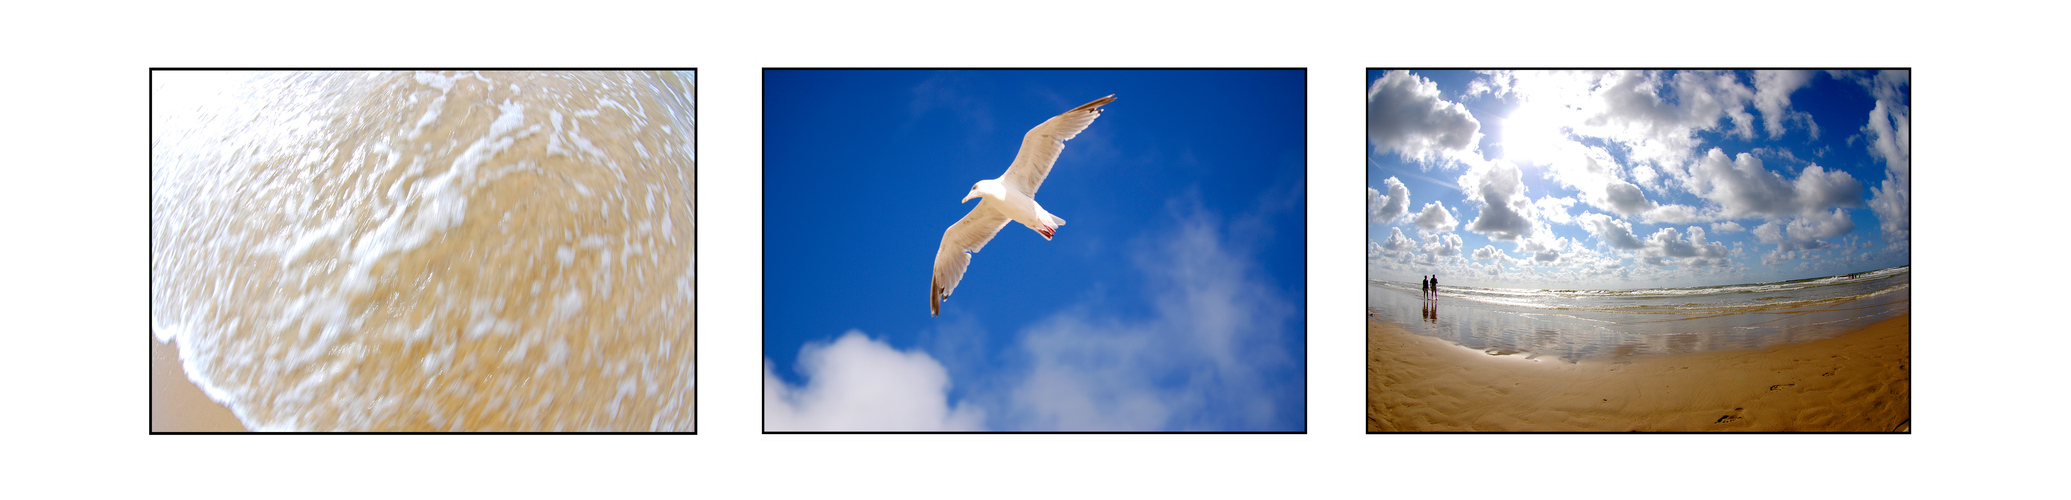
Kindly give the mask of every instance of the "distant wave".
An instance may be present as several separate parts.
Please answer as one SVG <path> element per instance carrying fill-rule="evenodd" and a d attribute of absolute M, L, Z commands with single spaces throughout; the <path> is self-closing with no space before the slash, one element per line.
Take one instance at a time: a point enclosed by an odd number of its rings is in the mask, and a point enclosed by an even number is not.
<path fill-rule="evenodd" d="M 1445 285 L 1440 287 L 1440 297 L 1506 306 L 1548 310 L 1678 314 L 1737 313 L 1828 305 L 1874 297 L 1909 288 L 1910 265 L 1834 276 L 1770 282 L 1690 287 L 1627 289 L 1543 289 L 1489 288 Z M 1368 279 L 1371 286 L 1413 294 L 1420 293 L 1418 286 L 1403 282 Z"/>

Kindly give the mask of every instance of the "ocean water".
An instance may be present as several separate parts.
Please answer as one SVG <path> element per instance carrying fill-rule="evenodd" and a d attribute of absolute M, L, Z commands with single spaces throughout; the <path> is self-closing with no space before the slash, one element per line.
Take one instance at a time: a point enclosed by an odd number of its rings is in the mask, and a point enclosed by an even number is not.
<path fill-rule="evenodd" d="M 1910 312 L 1910 265 L 1854 274 L 1777 282 L 1678 288 L 1595 290 L 1482 288 L 1445 285 L 1443 275 L 1437 300 L 1425 300 L 1418 283 L 1368 280 L 1367 301 L 1369 318 L 1405 325 L 1411 331 L 1500 355 L 1515 354 L 1534 359 L 1549 357 L 1569 362 L 1725 350 L 1754 349 L 1831 337 Z"/>
<path fill-rule="evenodd" d="M 156 340 L 176 344 L 187 377 L 257 430 L 492 431 L 691 431 L 695 386 L 695 109 L 692 74 L 615 72 L 152 72 L 151 327 Z"/>

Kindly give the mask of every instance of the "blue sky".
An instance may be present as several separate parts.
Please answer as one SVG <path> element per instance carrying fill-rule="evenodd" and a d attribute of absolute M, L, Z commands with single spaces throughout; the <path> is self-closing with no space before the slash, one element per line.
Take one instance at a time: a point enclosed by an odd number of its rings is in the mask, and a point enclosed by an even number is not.
<path fill-rule="evenodd" d="M 1305 421 L 1305 77 L 1302 71 L 829 71 L 773 70 L 764 74 L 765 427 L 779 429 L 923 430 L 1304 430 Z M 1088 129 L 1069 142 L 1035 199 L 1067 222 L 1050 242 L 1017 223 L 1006 228 L 978 254 L 939 317 L 929 317 L 928 292 L 932 262 L 944 231 L 978 203 L 959 203 L 974 182 L 1002 175 L 1029 129 L 1067 110 L 1111 93 L 1118 97 Z"/>
<path fill-rule="evenodd" d="M 1443 284 L 1496 287 L 1627 288 L 1762 282 L 1842 274 L 1910 264 L 1910 79 L 1907 71 L 1371 71 L 1367 74 L 1367 277 L 1410 282 L 1435 273 Z"/>

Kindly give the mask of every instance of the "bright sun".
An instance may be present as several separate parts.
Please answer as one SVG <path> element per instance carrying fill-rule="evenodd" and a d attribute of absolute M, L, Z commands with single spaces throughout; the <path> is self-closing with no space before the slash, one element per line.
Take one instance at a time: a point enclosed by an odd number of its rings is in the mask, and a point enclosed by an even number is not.
<path fill-rule="evenodd" d="M 1504 119 L 1501 144 L 1504 159 L 1520 165 L 1541 164 L 1552 161 L 1567 139 L 1567 132 L 1564 128 L 1559 107 L 1535 106 L 1526 102 Z"/>

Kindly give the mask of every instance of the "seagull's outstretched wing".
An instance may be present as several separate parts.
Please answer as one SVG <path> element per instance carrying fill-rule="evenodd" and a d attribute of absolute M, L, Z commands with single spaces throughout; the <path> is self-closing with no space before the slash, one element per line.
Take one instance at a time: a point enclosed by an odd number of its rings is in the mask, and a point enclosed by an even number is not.
<path fill-rule="evenodd" d="M 1029 131 L 1025 136 L 1020 149 L 1010 167 L 1002 178 L 1004 183 L 1026 195 L 1033 196 L 1046 178 L 1064 146 L 1063 142 L 1073 138 L 1088 127 L 1102 112 L 1100 107 L 1116 99 L 1112 94 L 1055 116 Z"/>
<path fill-rule="evenodd" d="M 967 214 L 945 231 L 934 263 L 930 300 L 931 316 L 938 315 L 941 302 L 951 295 L 965 273 L 970 261 L 970 253 L 977 252 L 1010 222 L 1004 214 L 990 205 L 991 201 L 982 201 Z"/>

